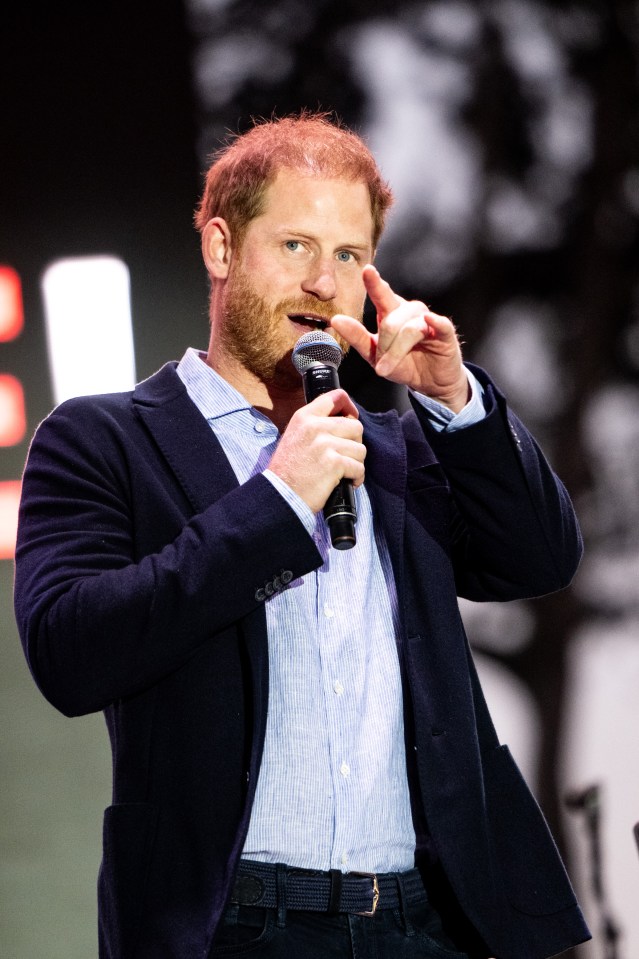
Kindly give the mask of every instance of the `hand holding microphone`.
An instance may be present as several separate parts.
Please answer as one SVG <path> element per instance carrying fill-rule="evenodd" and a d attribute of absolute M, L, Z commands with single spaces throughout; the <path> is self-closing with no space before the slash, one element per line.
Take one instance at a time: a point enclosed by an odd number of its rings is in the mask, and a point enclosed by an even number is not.
<path fill-rule="evenodd" d="M 353 487 L 363 483 L 365 450 L 362 441 L 362 430 L 356 407 L 346 393 L 339 388 L 337 368 L 343 354 L 334 338 L 320 331 L 313 331 L 301 337 L 294 350 L 293 361 L 302 377 L 307 404 L 294 414 L 269 465 L 315 512 L 322 508 L 329 527 L 333 548 L 347 549 L 355 545 L 356 512 Z"/>
<path fill-rule="evenodd" d="M 318 330 L 303 335 L 298 341 L 293 351 L 292 360 L 297 370 L 302 376 L 306 402 L 310 403 L 320 395 L 340 387 L 337 369 L 343 357 L 343 351 L 334 338 L 328 334 Z M 357 516 L 352 481 L 347 478 L 342 478 L 329 497 L 324 507 L 324 515 L 329 527 L 333 547 L 339 549 L 348 549 L 356 544 L 355 527 Z"/>

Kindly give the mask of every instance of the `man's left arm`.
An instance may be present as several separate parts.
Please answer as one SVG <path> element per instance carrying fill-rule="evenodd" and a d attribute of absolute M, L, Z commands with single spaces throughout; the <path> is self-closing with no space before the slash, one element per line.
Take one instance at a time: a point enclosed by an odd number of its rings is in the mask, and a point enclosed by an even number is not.
<path fill-rule="evenodd" d="M 472 368 L 483 389 L 485 416 L 464 428 L 439 430 L 422 404 L 412 397 L 412 404 L 427 439 L 445 473 L 452 492 L 456 516 L 453 525 L 455 570 L 459 595 L 475 600 L 506 600 L 543 595 L 566 587 L 572 580 L 582 556 L 583 545 L 578 523 L 569 495 L 531 434 L 508 407 L 504 397 L 483 370 Z"/>
<path fill-rule="evenodd" d="M 446 474 L 455 505 L 453 554 L 459 594 L 471 599 L 511 599 L 544 594 L 565 587 L 573 577 L 582 555 L 582 539 L 569 496 L 531 435 L 508 408 L 504 398 L 483 371 L 470 367 L 482 388 L 482 412 L 464 364 L 455 328 L 449 319 L 433 313 L 420 301 L 405 301 L 395 293 L 372 266 L 366 266 L 363 277 L 369 295 L 377 310 L 378 332 L 373 334 L 352 318 L 337 316 L 330 323 L 370 364 L 377 373 L 412 390 L 411 401 L 428 440 Z M 413 394 L 421 393 L 430 399 L 420 400 Z"/>

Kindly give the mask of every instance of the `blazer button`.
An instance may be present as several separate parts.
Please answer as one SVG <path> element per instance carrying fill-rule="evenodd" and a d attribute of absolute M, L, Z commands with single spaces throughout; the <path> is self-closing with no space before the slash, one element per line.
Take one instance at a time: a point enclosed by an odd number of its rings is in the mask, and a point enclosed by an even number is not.
<path fill-rule="evenodd" d="M 265 584 L 264 591 L 267 597 L 269 597 L 273 595 L 275 591 L 273 584 L 269 582 Z"/>
<path fill-rule="evenodd" d="M 260 588 L 256 591 L 255 595 L 255 599 L 259 602 L 263 602 L 266 598 L 266 594 L 264 589 Z"/>
<path fill-rule="evenodd" d="M 282 570 L 280 574 L 280 579 L 284 585 L 288 585 L 293 579 L 293 575 L 292 571 L 288 570 Z"/>

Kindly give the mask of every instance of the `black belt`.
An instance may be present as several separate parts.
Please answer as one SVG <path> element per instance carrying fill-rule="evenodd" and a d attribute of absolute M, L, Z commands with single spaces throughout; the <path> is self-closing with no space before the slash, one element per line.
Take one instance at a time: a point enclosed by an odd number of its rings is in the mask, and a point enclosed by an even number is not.
<path fill-rule="evenodd" d="M 378 874 L 355 872 L 343 874 L 338 870 L 327 872 L 284 867 L 243 859 L 240 864 L 230 901 L 239 905 L 273 908 L 283 905 L 292 910 L 350 913 L 367 916 L 373 916 L 377 909 L 397 909 L 405 902 L 416 902 L 425 899 L 424 887 L 419 871 L 414 869 L 407 872 Z"/>

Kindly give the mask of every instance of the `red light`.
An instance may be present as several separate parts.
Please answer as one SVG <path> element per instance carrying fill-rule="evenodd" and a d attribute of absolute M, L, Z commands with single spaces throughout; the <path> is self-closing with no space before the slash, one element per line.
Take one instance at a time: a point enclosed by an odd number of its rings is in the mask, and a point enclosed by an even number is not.
<path fill-rule="evenodd" d="M 13 559 L 15 551 L 18 517 L 18 512 L 21 490 L 21 482 L 16 480 L 0 482 L 0 559 Z"/>
<path fill-rule="evenodd" d="M 0 266 L 0 342 L 7 342 L 16 338 L 22 330 L 24 323 L 24 316 L 21 284 L 19 275 L 13 268 L 6 266 Z"/>
<path fill-rule="evenodd" d="M 12 446 L 22 441 L 26 432 L 26 420 L 24 396 L 22 385 L 18 379 L 10 374 L 0 374 L 0 446 Z"/>
<path fill-rule="evenodd" d="M 0 447 L 16 445 L 24 438 L 26 431 L 26 420 L 24 394 L 21 382 L 10 374 L 0 374 Z M 0 265 L 0 342 L 8 342 L 16 338 L 22 331 L 24 323 L 24 317 L 21 282 L 18 274 L 12 267 Z M 0 481 L 0 559 L 12 559 L 15 552 L 21 485 L 19 480 Z"/>

